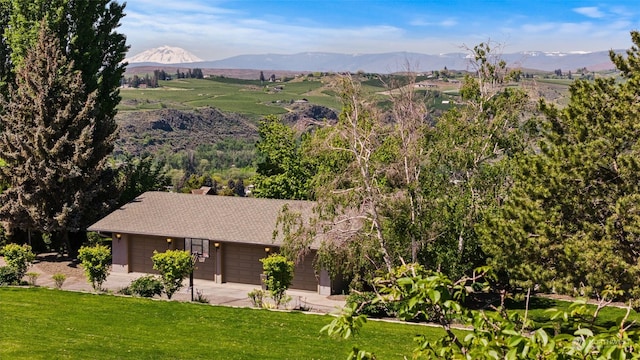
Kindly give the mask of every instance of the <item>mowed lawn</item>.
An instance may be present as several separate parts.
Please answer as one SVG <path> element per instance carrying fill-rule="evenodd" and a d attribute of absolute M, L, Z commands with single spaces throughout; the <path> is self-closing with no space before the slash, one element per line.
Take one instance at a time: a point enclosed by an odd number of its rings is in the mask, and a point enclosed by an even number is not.
<path fill-rule="evenodd" d="M 215 107 L 223 111 L 243 114 L 254 117 L 259 117 L 271 114 L 283 114 L 288 112 L 287 108 L 291 101 L 306 99 L 310 102 L 336 109 L 342 108 L 338 97 L 321 92 L 324 85 L 318 81 L 294 81 L 283 83 L 270 83 L 262 84 L 258 81 L 254 81 L 226 78 L 212 78 L 210 79 L 180 79 L 160 82 L 160 87 L 153 89 L 123 89 L 120 93 L 122 100 L 118 107 L 119 111 L 132 111 L 167 108 L 186 110 L 209 106 Z M 275 91 L 269 90 L 278 85 L 283 90 Z"/>
<path fill-rule="evenodd" d="M 440 329 L 418 325 L 369 321 L 355 339 L 345 340 L 332 338 L 318 331 L 333 319 L 327 315 L 311 315 L 295 312 L 280 312 L 199 304 L 72 292 L 43 288 L 0 288 L 0 359 L 340 359 L 345 358 L 354 345 L 373 352 L 381 359 L 397 359 L 410 358 L 412 349 L 415 345 L 412 339 L 420 333 L 436 339 L 444 334 Z"/>

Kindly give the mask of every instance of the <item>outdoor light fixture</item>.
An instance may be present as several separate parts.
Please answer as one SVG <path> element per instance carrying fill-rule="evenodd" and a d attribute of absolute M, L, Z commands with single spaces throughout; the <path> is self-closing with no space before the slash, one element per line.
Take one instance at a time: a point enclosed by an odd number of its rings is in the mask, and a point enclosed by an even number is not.
<path fill-rule="evenodd" d="M 116 233 L 118 234 L 115 234 L 115 236 L 118 240 L 119 242 L 120 240 L 122 235 L 120 233 Z"/>
<path fill-rule="evenodd" d="M 271 249 L 269 248 L 271 247 L 265 247 L 265 249 L 264 249 L 266 253 L 269 253 Z"/>
<path fill-rule="evenodd" d="M 171 244 L 172 243 L 172 239 L 171 238 L 167 238 L 166 240 L 168 244 Z"/>
<path fill-rule="evenodd" d="M 216 242 L 215 241 L 214 246 L 217 250 L 220 246 L 220 243 Z"/>

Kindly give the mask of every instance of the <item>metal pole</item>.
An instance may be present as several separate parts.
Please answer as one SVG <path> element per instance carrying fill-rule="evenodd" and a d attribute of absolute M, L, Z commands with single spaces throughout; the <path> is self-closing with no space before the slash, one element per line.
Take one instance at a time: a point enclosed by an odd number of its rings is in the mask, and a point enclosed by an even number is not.
<path fill-rule="evenodd" d="M 194 299 L 194 295 L 193 278 L 193 269 L 190 274 L 190 278 L 189 282 L 191 290 L 191 300 L 193 303 Z"/>

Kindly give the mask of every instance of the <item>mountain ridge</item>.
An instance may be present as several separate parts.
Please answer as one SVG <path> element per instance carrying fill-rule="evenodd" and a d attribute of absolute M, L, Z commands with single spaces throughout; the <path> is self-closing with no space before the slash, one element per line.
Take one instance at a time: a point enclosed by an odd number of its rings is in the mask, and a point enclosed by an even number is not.
<path fill-rule="evenodd" d="M 410 52 L 391 52 L 371 54 L 348 54 L 325 52 L 305 52 L 294 54 L 261 54 L 239 55 L 219 60 L 205 61 L 189 61 L 169 62 L 165 59 L 178 59 L 180 54 L 188 53 L 188 51 L 178 48 L 177 54 L 173 56 L 167 55 L 167 47 L 146 50 L 151 54 L 158 53 L 151 50 L 163 49 L 165 57 L 162 62 L 153 56 L 141 56 L 144 52 L 128 59 L 130 67 L 140 66 L 167 65 L 222 69 L 262 69 L 275 71 L 326 72 L 354 72 L 361 71 L 375 73 L 391 73 L 405 71 L 408 64 L 415 71 L 422 72 L 446 69 L 455 70 L 469 70 L 469 53 L 449 53 L 434 55 Z M 583 52 L 558 52 L 524 51 L 514 53 L 502 54 L 501 58 L 507 62 L 508 66 L 533 70 L 550 71 L 558 69 L 569 71 L 585 68 L 591 72 L 615 68 L 609 57 L 609 51 Z M 619 54 L 624 50 L 614 50 Z M 190 59 L 197 59 L 194 54 Z"/>

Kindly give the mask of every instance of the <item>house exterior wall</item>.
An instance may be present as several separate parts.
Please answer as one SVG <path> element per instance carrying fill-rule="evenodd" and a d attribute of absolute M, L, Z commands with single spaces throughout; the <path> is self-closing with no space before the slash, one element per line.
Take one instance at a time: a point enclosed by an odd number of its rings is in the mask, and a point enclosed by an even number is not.
<path fill-rule="evenodd" d="M 112 272 L 117 273 L 125 273 L 129 272 L 129 262 L 128 258 L 129 236 L 128 234 L 118 234 L 112 234 Z"/>
<path fill-rule="evenodd" d="M 294 278 L 292 282 L 291 288 L 303 290 L 318 291 L 318 280 L 319 280 L 316 276 L 316 272 L 314 268 L 314 260 L 316 253 L 315 251 L 311 251 L 310 253 L 305 256 L 304 260 L 297 265 L 294 270 Z"/>
<path fill-rule="evenodd" d="M 151 259 L 154 251 L 163 252 L 174 247 L 175 238 L 172 240 L 172 244 L 168 244 L 165 237 L 138 235 L 129 235 L 129 272 L 136 272 L 158 274 L 158 272 L 153 269 L 153 263 Z"/>
<path fill-rule="evenodd" d="M 270 254 L 264 250 L 269 247 L 270 252 L 277 251 L 278 247 L 252 244 L 228 243 L 209 241 L 210 256 L 202 262 L 197 262 L 193 277 L 218 282 L 230 282 L 261 285 L 262 264 L 259 260 Z M 184 249 L 184 239 L 173 239 L 169 244 L 166 237 L 129 234 L 122 234 L 119 241 L 113 240 L 113 268 L 121 272 L 136 272 L 158 274 L 153 268 L 152 256 L 154 251 L 163 252 L 169 249 Z M 319 282 L 321 278 L 316 275 L 313 263 L 316 251 L 312 251 L 294 270 L 294 277 L 291 288 L 301 290 L 320 291 Z M 324 284 L 323 291 L 330 291 L 330 285 Z M 220 247 L 214 247 L 216 242 Z M 329 285 L 329 290 L 325 287 Z"/>

